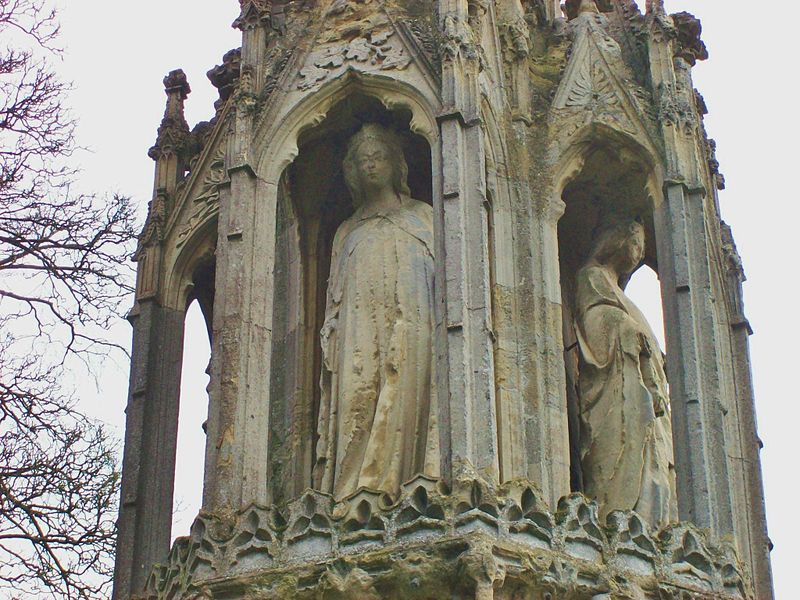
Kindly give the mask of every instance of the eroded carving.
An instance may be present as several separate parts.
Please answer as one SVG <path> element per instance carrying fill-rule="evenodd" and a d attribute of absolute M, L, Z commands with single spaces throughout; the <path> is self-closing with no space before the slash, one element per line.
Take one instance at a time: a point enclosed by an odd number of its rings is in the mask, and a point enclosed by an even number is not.
<path fill-rule="evenodd" d="M 328 25 L 317 46 L 306 59 L 305 65 L 300 71 L 300 79 L 296 87 L 301 90 L 309 90 L 325 81 L 339 76 L 349 68 L 367 71 L 404 70 L 410 64 L 411 58 L 387 15 L 379 8 L 368 2 L 361 4 L 352 3 L 345 0 L 338 0 L 328 10 L 326 18 Z"/>
<path fill-rule="evenodd" d="M 523 480 L 511 481 L 497 489 L 473 472 L 464 471 L 457 477 L 451 492 L 439 481 L 422 475 L 403 485 L 396 503 L 380 492 L 363 489 L 338 503 L 329 495 L 309 490 L 284 510 L 253 506 L 236 515 L 199 515 L 188 538 L 178 538 L 166 563 L 155 568 L 148 585 L 148 600 L 213 596 L 214 582 L 239 578 L 243 582 L 257 574 L 256 598 L 385 598 L 387 589 L 396 593 L 391 598 L 428 597 L 425 586 L 464 586 L 481 594 L 516 578 L 540 582 L 557 598 L 580 591 L 580 597 L 646 597 L 644 589 L 701 600 L 748 599 L 741 563 L 730 545 L 714 546 L 701 531 L 690 525 L 673 525 L 655 533 L 641 516 L 632 511 L 611 513 L 604 528 L 598 521 L 597 505 L 578 493 L 562 499 L 555 515 L 543 504 L 533 483 Z M 464 523 L 481 524 L 464 531 Z"/>
<path fill-rule="evenodd" d="M 636 221 L 621 219 L 601 224 L 588 259 L 576 276 L 576 306 L 575 327 L 580 349 L 579 388 L 581 435 L 580 455 L 585 489 L 589 496 L 598 500 L 603 516 L 614 510 L 635 510 L 659 527 L 678 519 L 668 390 L 663 357 L 656 338 L 642 313 L 625 295 L 623 289 L 633 271 L 641 265 L 644 257 L 644 227 Z"/>
<path fill-rule="evenodd" d="M 351 140 L 344 161 L 345 177 L 356 211 L 340 225 L 334 237 L 325 318 L 321 333 L 323 360 L 315 481 L 318 488 L 341 499 L 363 487 L 397 495 L 402 482 L 420 473 L 436 477 L 439 471 L 438 435 L 435 390 L 432 385 L 433 363 L 433 215 L 431 206 L 411 198 L 407 183 L 408 170 L 398 138 L 380 125 L 367 124 Z"/>
<path fill-rule="evenodd" d="M 219 212 L 219 186 L 228 179 L 225 167 L 225 155 L 224 148 L 221 148 L 214 157 L 207 171 L 198 193 L 192 201 L 191 213 L 184 225 L 178 230 L 176 246 L 181 247 L 201 225 L 205 223 Z"/>

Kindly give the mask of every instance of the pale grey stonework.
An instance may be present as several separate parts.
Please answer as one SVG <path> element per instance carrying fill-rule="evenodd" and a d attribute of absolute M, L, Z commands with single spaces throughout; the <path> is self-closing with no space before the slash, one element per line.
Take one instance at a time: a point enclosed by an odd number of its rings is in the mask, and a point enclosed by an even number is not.
<path fill-rule="evenodd" d="M 703 126 L 704 102 L 692 86 L 691 67 L 706 56 L 698 22 L 690 14 L 666 15 L 659 0 L 640 8 L 630 0 L 568 0 L 563 12 L 557 0 L 393 0 L 241 1 L 242 45 L 208 73 L 221 95 L 212 121 L 190 128 L 182 114 L 189 87 L 181 70 L 166 77 L 167 108 L 150 156 L 156 161 L 155 190 L 139 249 L 132 357 L 114 599 L 389 598 L 515 598 L 770 599 L 772 588 L 742 284 L 745 275 L 730 230 L 720 219 L 716 191 L 723 181 Z M 420 473 L 394 490 L 365 489 L 340 499 L 313 489 L 320 404 L 321 344 L 333 235 L 354 210 L 341 170 L 347 141 L 366 123 L 378 123 L 398 134 L 409 168 L 409 196 L 432 206 L 434 259 L 433 387 L 438 404 L 440 478 Z M 644 264 L 658 272 L 663 298 L 679 519 L 658 529 L 637 514 L 601 507 L 607 522 L 598 520 L 598 505 L 586 496 L 579 456 L 580 365 L 575 327 L 575 281 L 598 224 L 608 216 L 636 217 L 644 229 Z M 169 548 L 185 308 L 195 298 L 203 309 L 212 343 L 203 507 L 190 531 Z"/>

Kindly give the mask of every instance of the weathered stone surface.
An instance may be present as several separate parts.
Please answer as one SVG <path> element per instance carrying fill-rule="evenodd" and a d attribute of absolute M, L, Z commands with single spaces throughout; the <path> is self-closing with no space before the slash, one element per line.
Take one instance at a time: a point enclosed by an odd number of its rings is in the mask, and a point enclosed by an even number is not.
<path fill-rule="evenodd" d="M 580 453 L 584 488 L 587 494 L 598 501 L 604 516 L 614 510 L 636 510 L 654 525 L 661 526 L 678 521 L 669 394 L 662 353 L 655 335 L 640 310 L 624 293 L 623 287 L 634 271 L 642 265 L 645 253 L 645 225 L 625 217 L 601 225 L 593 241 L 588 260 L 577 273 L 575 326 L 580 352 L 578 387 L 581 429 Z"/>
<path fill-rule="evenodd" d="M 398 137 L 383 127 L 368 123 L 350 140 L 342 168 L 356 211 L 337 228 L 332 245 L 325 318 L 320 334 L 323 356 L 315 484 L 339 499 L 367 486 L 393 495 L 399 492 L 400 484 L 417 473 L 438 477 L 440 465 L 438 416 L 432 354 L 434 325 L 434 255 L 432 209 L 427 203 L 409 197 L 408 170 Z"/>
<path fill-rule="evenodd" d="M 337 504 L 332 497 L 308 490 L 299 500 L 283 508 L 253 506 L 234 516 L 222 517 L 202 513 L 194 523 L 190 537 L 177 540 L 166 564 L 155 568 L 143 599 L 209 598 L 357 598 L 362 599 L 453 598 L 512 598 L 523 591 L 537 598 L 652 598 L 673 597 L 703 599 L 750 598 L 743 570 L 728 546 L 713 546 L 702 531 L 686 524 L 652 532 L 635 512 L 612 512 L 604 526 L 597 520 L 597 505 L 576 494 L 563 499 L 554 515 L 547 509 L 533 483 L 514 480 L 497 489 L 467 473 L 457 478 L 451 491 L 435 480 L 420 478 L 406 484 L 399 499 L 393 503 L 386 495 L 364 489 Z"/>
<path fill-rule="evenodd" d="M 135 330 L 115 600 L 129 600 L 157 562 L 149 590 L 156 598 L 537 598 L 771 598 L 770 568 L 741 285 L 743 275 L 731 239 L 720 223 L 717 191 L 724 183 L 703 123 L 705 104 L 692 86 L 691 67 L 706 57 L 699 22 L 688 14 L 667 15 L 662 0 L 646 1 L 644 13 L 633 0 L 568 0 L 563 15 L 558 0 L 437 0 L 324 0 L 320 2 L 243 0 L 235 26 L 242 31 L 242 44 L 208 74 L 221 93 L 213 120 L 190 129 L 182 112 L 189 86 L 179 71 L 167 76 L 167 108 L 152 155 L 156 163 L 154 193 L 139 250 Z M 358 209 L 342 175 L 346 142 L 367 123 L 396 132 L 409 170 L 409 197 L 420 200 L 432 273 L 403 275 L 431 285 L 431 333 L 416 339 L 430 356 L 430 374 L 403 377 L 403 387 L 424 381 L 431 388 L 398 403 L 438 409 L 439 464 L 418 466 L 425 449 L 395 451 L 376 442 L 360 464 L 406 462 L 389 483 L 358 478 L 338 492 L 313 477 L 319 432 L 329 425 L 365 433 L 374 424 L 321 413 L 328 401 L 319 385 L 328 287 L 343 279 L 330 269 L 335 234 Z M 592 488 L 580 460 L 579 369 L 575 276 L 590 254 L 591 232 L 603 218 L 630 214 L 642 217 L 645 264 L 657 272 L 662 286 L 680 522 L 658 532 L 647 526 L 661 516 L 611 512 L 604 526 L 595 506 L 570 493 Z M 213 339 L 203 509 L 188 538 L 179 541 L 166 560 L 179 373 L 183 313 L 191 300 L 200 300 Z M 396 439 L 431 440 L 399 419 Z M 388 244 L 391 232 L 375 231 L 366 236 L 377 249 Z M 709 539 L 730 539 L 736 548 L 710 548 Z M 144 492 L 150 481 L 159 482 L 152 497 Z M 390 309 L 410 303 L 383 299 Z M 376 393 L 388 386 L 380 380 L 369 388 Z"/>

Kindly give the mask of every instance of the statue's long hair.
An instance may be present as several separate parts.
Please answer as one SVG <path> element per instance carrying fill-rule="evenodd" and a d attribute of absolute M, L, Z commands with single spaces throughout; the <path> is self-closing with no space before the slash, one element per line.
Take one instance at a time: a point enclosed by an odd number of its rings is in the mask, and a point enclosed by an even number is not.
<path fill-rule="evenodd" d="M 358 166 L 356 160 L 356 154 L 361 145 L 368 140 L 377 140 L 386 147 L 393 167 L 392 184 L 396 194 L 404 196 L 410 196 L 410 190 L 408 186 L 408 167 L 399 136 L 394 132 L 376 123 L 367 123 L 350 139 L 343 163 L 345 182 L 350 192 L 354 206 L 358 208 L 366 202 L 358 173 Z"/>

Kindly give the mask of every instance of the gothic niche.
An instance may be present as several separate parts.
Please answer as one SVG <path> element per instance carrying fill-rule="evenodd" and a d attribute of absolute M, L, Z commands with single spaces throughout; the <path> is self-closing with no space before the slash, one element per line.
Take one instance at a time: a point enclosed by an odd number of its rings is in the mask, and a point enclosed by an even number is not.
<path fill-rule="evenodd" d="M 599 503 L 601 519 L 614 510 L 635 510 L 656 527 L 678 520 L 669 397 L 662 350 L 645 317 L 624 291 L 632 275 L 644 264 L 657 271 L 651 195 L 648 184 L 650 171 L 636 153 L 617 147 L 596 145 L 588 149 L 582 171 L 565 187 L 562 197 L 567 207 L 558 227 L 563 311 L 563 322 L 571 453 L 571 483 L 574 491 L 581 491 Z"/>
<path fill-rule="evenodd" d="M 409 131 L 410 111 L 387 111 L 375 98 L 353 94 L 335 106 L 320 125 L 303 133 L 298 141 L 299 155 L 282 175 L 277 219 L 273 351 L 276 362 L 272 370 L 269 484 L 273 502 L 290 501 L 311 486 L 342 499 L 362 486 L 393 494 L 410 474 L 438 474 L 438 434 L 429 430 L 436 425 L 432 382 L 433 310 L 433 258 L 431 152 L 427 141 Z"/>

